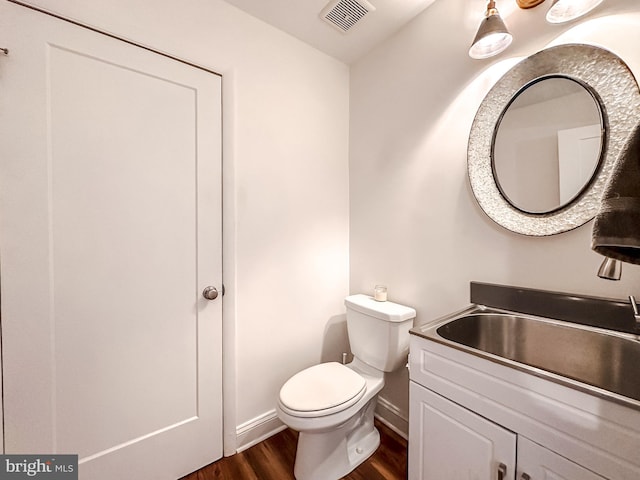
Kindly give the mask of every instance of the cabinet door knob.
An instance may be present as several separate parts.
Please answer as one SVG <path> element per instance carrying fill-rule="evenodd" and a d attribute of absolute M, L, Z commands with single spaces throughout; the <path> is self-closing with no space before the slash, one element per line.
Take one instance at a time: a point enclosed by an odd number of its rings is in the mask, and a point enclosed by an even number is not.
<path fill-rule="evenodd" d="M 507 467 L 505 464 L 501 463 L 498 466 L 498 480 L 505 480 L 507 472 Z"/>

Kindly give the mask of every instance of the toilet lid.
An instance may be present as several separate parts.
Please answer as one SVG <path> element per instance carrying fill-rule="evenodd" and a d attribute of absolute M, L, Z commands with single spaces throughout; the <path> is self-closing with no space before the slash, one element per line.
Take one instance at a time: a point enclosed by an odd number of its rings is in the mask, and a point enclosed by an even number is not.
<path fill-rule="evenodd" d="M 366 382 L 363 377 L 351 369 L 337 362 L 329 362 L 313 366 L 298 373 L 289 379 L 282 387 L 280 393 L 280 402 L 288 409 L 301 412 L 310 412 L 324 410 L 346 403 L 364 393 Z"/>

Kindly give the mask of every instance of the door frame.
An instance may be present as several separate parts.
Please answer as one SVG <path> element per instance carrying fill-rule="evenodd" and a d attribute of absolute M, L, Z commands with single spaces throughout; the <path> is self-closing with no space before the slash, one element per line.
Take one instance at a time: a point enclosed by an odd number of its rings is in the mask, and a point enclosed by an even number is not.
<path fill-rule="evenodd" d="M 222 200 L 222 276 L 223 287 L 222 310 L 222 395 L 222 414 L 223 456 L 230 456 L 237 452 L 236 420 L 237 416 L 236 401 L 237 396 L 236 371 L 236 351 L 235 347 L 236 335 L 236 267 L 236 196 L 233 140 L 235 133 L 235 79 L 236 73 L 234 68 L 213 69 L 126 38 L 33 5 L 23 3 L 19 0 L 5 0 L 11 3 L 44 14 L 77 26 L 162 56 L 220 77 L 222 89 L 222 150 L 221 154 Z M 0 437 L 0 449 L 3 453 L 5 446 L 4 431 L 4 406 L 2 402 L 2 351 L 0 345 L 0 427 L 2 431 Z M 2 46 L 8 49 L 11 56 L 11 46 Z M 1 334 L 1 315 L 0 317 L 0 336 Z"/>

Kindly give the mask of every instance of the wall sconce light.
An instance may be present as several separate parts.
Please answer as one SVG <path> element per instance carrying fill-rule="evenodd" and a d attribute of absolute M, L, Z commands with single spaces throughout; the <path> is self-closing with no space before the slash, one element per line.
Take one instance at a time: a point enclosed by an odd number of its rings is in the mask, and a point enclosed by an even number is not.
<path fill-rule="evenodd" d="M 554 23 L 554 24 L 567 22 L 575 19 L 589 12 L 598 6 L 604 0 L 584 0 L 580 1 L 570 0 L 554 0 L 546 15 L 546 20 L 550 23 Z"/>
<path fill-rule="evenodd" d="M 469 57 L 476 59 L 482 59 L 497 55 L 503 51 L 511 44 L 513 37 L 508 31 L 495 5 L 495 1 L 489 0 L 487 6 L 485 17 L 482 21 L 472 44 L 469 50 Z"/>
<path fill-rule="evenodd" d="M 488 0 L 485 15 L 469 50 L 469 57 L 476 59 L 484 59 L 497 55 L 506 49 L 511 43 L 513 38 L 499 14 L 494 0 Z M 546 16 L 547 21 L 554 24 L 568 22 L 588 13 L 599 5 L 604 0 L 553 0 Z M 516 0 L 519 7 L 523 9 L 532 8 L 544 2 L 544 0 Z"/>

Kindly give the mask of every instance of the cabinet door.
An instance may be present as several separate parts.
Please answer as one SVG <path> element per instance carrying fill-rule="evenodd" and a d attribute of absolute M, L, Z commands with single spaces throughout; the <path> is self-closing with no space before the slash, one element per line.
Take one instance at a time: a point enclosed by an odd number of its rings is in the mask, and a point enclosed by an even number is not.
<path fill-rule="evenodd" d="M 409 480 L 514 480 L 516 460 L 516 434 L 493 423 L 411 381 L 410 383 L 409 476 Z"/>
<path fill-rule="evenodd" d="M 518 480 L 605 480 L 605 478 L 598 475 L 539 445 L 531 441 L 521 435 L 518 439 L 518 464 L 517 468 L 518 476 Z"/>

